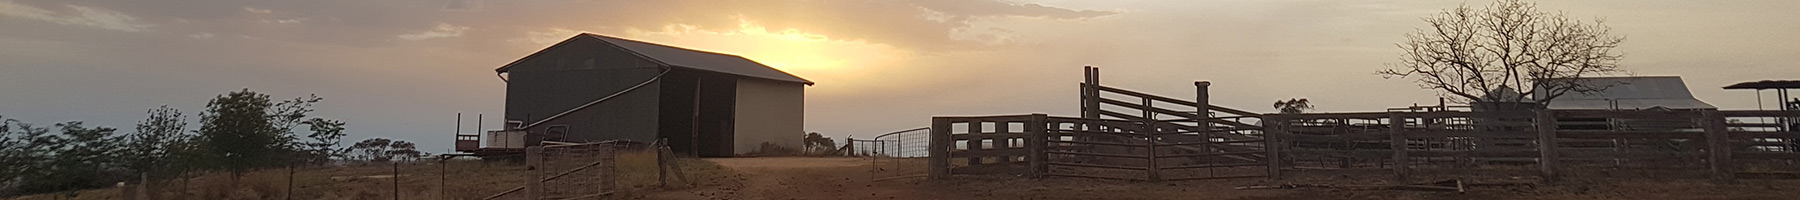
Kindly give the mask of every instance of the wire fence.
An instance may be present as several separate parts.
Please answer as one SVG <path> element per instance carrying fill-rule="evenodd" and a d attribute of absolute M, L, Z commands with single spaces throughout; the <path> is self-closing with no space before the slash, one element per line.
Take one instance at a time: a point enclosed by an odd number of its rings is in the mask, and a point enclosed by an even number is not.
<path fill-rule="evenodd" d="M 871 180 L 885 180 L 918 177 L 924 177 L 928 172 L 926 159 L 929 155 L 930 133 L 929 128 L 917 128 L 883 134 L 868 140 L 849 138 L 849 155 L 855 156 L 869 157 Z"/>
<path fill-rule="evenodd" d="M 517 153 L 480 156 L 437 156 L 426 158 L 397 160 L 388 162 L 344 161 L 328 165 L 313 165 L 259 170 L 236 175 L 220 172 L 199 173 L 140 184 L 132 184 L 118 187 L 118 199 L 365 199 L 595 199 L 623 192 L 632 188 L 657 187 L 667 170 L 696 171 L 698 167 L 678 167 L 676 161 L 697 162 L 660 153 L 642 143 L 628 142 L 610 142 L 573 145 L 550 145 L 536 151 L 521 150 Z M 681 177 L 670 182 L 688 184 L 693 180 Z"/>

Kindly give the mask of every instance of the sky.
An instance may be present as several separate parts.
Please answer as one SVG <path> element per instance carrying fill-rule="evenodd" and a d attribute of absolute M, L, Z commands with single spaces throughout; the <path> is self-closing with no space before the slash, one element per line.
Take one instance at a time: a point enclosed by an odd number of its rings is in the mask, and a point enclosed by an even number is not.
<path fill-rule="evenodd" d="M 350 142 L 377 136 L 413 141 L 429 152 L 450 150 L 458 112 L 465 114 L 463 132 L 474 132 L 474 115 L 485 113 L 484 128 L 500 127 L 505 90 L 493 69 L 574 35 L 585 32 L 743 56 L 819 83 L 806 89 L 805 129 L 837 138 L 868 137 L 887 132 L 928 126 L 930 116 L 1027 114 L 1078 115 L 1081 66 L 1100 66 L 1104 85 L 1187 99 L 1193 97 L 1193 81 L 1211 81 L 1212 104 L 1260 112 L 1272 112 L 1273 100 L 1307 97 L 1322 112 L 1380 111 L 1385 108 L 1437 103 L 1436 93 L 1403 79 L 1385 79 L 1374 72 L 1398 61 L 1403 35 L 1425 25 L 1421 18 L 1458 5 L 1484 6 L 1491 1 L 1340 0 L 1131 0 L 1109 1 L 1049 0 L 752 0 L 517 0 L 204 0 L 164 1 L 68 0 L 0 0 L 0 116 L 43 125 L 74 120 L 129 130 L 153 108 L 167 104 L 194 116 L 216 95 L 247 88 L 283 99 L 315 94 L 324 99 L 315 116 L 346 121 Z M 1541 2 L 1538 8 L 1585 20 L 1601 20 L 1626 41 L 1616 49 L 1625 56 L 1620 63 L 1634 75 L 1680 75 L 1697 98 L 1725 109 L 1757 109 L 1757 92 L 1719 89 L 1734 82 L 1771 79 L 1800 79 L 1800 13 L 1800 1 L 1772 0 L 1714 1 L 1600 0 Z"/>

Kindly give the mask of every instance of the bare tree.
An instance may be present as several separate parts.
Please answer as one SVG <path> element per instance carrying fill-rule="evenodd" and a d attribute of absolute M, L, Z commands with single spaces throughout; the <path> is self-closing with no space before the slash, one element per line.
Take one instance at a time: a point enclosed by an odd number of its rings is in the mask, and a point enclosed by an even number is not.
<path fill-rule="evenodd" d="M 1461 103 L 1478 102 L 1527 102 L 1546 103 L 1568 92 L 1590 92 L 1602 90 L 1611 85 L 1582 84 L 1577 78 L 1624 73 L 1617 61 L 1623 56 L 1613 51 L 1625 38 L 1609 35 L 1610 29 L 1599 19 L 1589 22 L 1570 19 L 1562 13 L 1550 13 L 1537 10 L 1535 4 L 1518 0 L 1502 0 L 1485 8 L 1477 9 L 1461 6 L 1424 19 L 1430 26 L 1405 35 L 1409 41 L 1396 45 L 1403 50 L 1401 62 L 1388 64 L 1388 69 L 1377 72 L 1385 78 L 1414 78 L 1422 88 L 1438 90 L 1440 95 Z M 1542 95 L 1529 97 L 1523 94 Z"/>

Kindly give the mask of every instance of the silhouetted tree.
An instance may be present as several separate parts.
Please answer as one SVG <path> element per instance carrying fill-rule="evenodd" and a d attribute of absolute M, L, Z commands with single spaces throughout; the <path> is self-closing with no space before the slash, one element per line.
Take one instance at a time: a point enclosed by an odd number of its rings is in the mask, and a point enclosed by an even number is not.
<path fill-rule="evenodd" d="M 836 148 L 835 142 L 829 137 L 823 136 L 816 132 L 810 132 L 804 136 L 804 145 L 809 148 L 819 147 L 832 148 Z"/>
<path fill-rule="evenodd" d="M 37 174 L 43 176 L 27 178 L 27 184 L 20 188 L 23 192 L 43 192 L 66 191 L 73 192 L 83 189 L 107 186 L 128 177 L 119 163 L 118 153 L 122 146 L 121 137 L 114 135 L 116 129 L 105 127 L 88 127 L 78 121 L 58 123 L 56 126 L 64 138 L 60 149 L 56 149 L 53 157 L 49 161 L 48 171 Z"/>
<path fill-rule="evenodd" d="M 415 144 L 410 142 L 383 138 L 370 138 L 356 143 L 349 147 L 350 157 L 351 159 L 373 162 L 387 162 L 401 160 L 415 160 L 424 155 L 417 150 Z"/>
<path fill-rule="evenodd" d="M 343 132 L 345 123 L 340 121 L 317 118 L 313 118 L 303 122 L 311 132 L 307 137 L 312 140 L 302 143 L 302 149 L 307 157 L 303 158 L 305 162 L 315 164 L 321 164 L 328 163 L 331 159 L 344 157 L 347 149 L 340 149 L 336 147 L 345 135 Z"/>
<path fill-rule="evenodd" d="M 286 155 L 286 139 L 272 121 L 269 111 L 272 105 L 267 95 L 253 92 L 246 89 L 216 97 L 208 103 L 206 112 L 201 114 L 201 126 L 197 131 L 209 165 L 232 172 L 236 176 L 253 169 L 271 166 L 280 166 L 284 160 L 280 157 Z"/>
<path fill-rule="evenodd" d="M 1303 113 L 1314 108 L 1307 99 L 1303 98 L 1297 98 L 1284 101 L 1282 100 L 1278 100 L 1274 102 L 1273 107 L 1278 110 L 1279 113 L 1284 114 L 1298 114 Z"/>
<path fill-rule="evenodd" d="M 1397 45 L 1403 50 L 1401 61 L 1377 73 L 1387 78 L 1413 78 L 1424 88 L 1435 90 L 1457 102 L 1530 102 L 1545 103 L 1568 92 L 1591 92 L 1605 89 L 1608 85 L 1577 84 L 1577 78 L 1625 72 L 1617 63 L 1622 57 L 1613 51 L 1625 38 L 1609 35 L 1610 29 L 1599 20 L 1588 22 L 1573 20 L 1560 13 L 1550 13 L 1537 10 L 1535 4 L 1518 0 L 1503 0 L 1481 9 L 1476 9 L 1465 6 L 1447 10 L 1424 20 L 1430 26 L 1405 35 L 1409 41 Z M 1528 99 L 1526 95 L 1486 95 L 1499 90 L 1514 94 L 1546 94 Z"/>
<path fill-rule="evenodd" d="M 314 111 L 312 107 L 323 99 L 312 95 L 276 102 L 271 101 L 268 95 L 245 89 L 219 96 L 209 102 L 207 111 L 201 114 L 201 126 L 198 132 L 198 144 L 204 152 L 202 158 L 208 161 L 208 165 L 240 174 L 251 169 L 307 163 L 322 163 L 337 153 L 328 149 L 337 145 L 338 140 L 343 136 L 343 122 L 318 118 L 308 118 L 310 113 Z M 306 124 L 310 141 L 300 141 L 296 128 Z"/>
<path fill-rule="evenodd" d="M 187 124 L 186 119 L 179 110 L 165 105 L 158 108 L 147 111 L 148 117 L 136 125 L 136 132 L 126 135 L 124 147 L 120 153 L 124 157 L 122 161 L 126 168 L 138 173 L 147 173 L 158 179 L 171 177 L 177 170 L 176 163 L 183 161 L 176 153 L 191 152 L 182 150 L 192 136 L 187 134 L 185 130 Z"/>

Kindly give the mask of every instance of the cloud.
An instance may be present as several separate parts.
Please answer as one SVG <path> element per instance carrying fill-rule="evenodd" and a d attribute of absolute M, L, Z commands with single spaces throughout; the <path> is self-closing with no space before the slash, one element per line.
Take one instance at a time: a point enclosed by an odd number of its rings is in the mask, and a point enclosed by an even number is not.
<path fill-rule="evenodd" d="M 117 31 L 138 32 L 147 30 L 151 25 L 136 23 L 136 17 L 108 9 L 73 5 L 63 5 L 64 10 L 56 11 L 28 5 L 20 4 L 10 1 L 0 1 L 0 15 L 46 21 L 66 25 L 76 25 Z"/>
<path fill-rule="evenodd" d="M 406 40 L 420 40 L 436 38 L 444 38 L 461 36 L 463 32 L 469 29 L 469 27 L 463 26 L 458 26 L 445 23 L 441 23 L 436 28 L 417 33 L 397 35 L 396 37 Z"/>
<path fill-rule="evenodd" d="M 1004 17 L 1038 18 L 1049 20 L 1083 20 L 1117 13 L 1109 11 L 1074 10 L 1035 4 L 1014 3 L 992 0 L 939 0 L 917 1 L 845 0 L 818 1 L 808 0 L 730 1 L 694 0 L 637 1 L 633 0 L 559 0 L 488 2 L 474 0 L 384 1 L 337 0 L 311 1 L 249 1 L 227 0 L 141 1 L 89 0 L 37 1 L 26 0 L 1 5 L 9 15 L 55 20 L 60 23 L 83 24 L 120 30 L 143 30 L 138 24 L 158 24 L 158 28 L 189 32 L 207 32 L 223 35 L 238 35 L 296 42 L 356 46 L 396 45 L 395 36 L 418 39 L 447 37 L 459 34 L 474 45 L 500 46 L 519 45 L 510 41 L 531 37 L 533 33 L 561 29 L 621 35 L 631 30 L 661 30 L 668 25 L 684 25 L 701 30 L 727 32 L 739 29 L 744 22 L 753 23 L 772 31 L 794 30 L 826 36 L 833 40 L 870 42 L 911 49 L 943 49 L 976 48 L 1008 43 L 998 37 L 968 37 L 963 35 L 998 35 L 987 28 L 972 28 L 985 19 Z M 36 8 L 68 7 L 82 14 L 68 15 Z"/>

